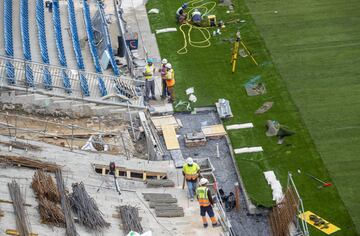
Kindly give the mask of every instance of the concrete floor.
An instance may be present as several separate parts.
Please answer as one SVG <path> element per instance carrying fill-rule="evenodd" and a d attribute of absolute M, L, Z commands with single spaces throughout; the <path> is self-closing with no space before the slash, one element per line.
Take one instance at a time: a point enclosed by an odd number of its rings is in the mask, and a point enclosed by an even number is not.
<path fill-rule="evenodd" d="M 215 169 L 214 174 L 216 178 L 218 187 L 223 189 L 225 193 L 234 192 L 234 183 L 238 181 L 238 177 L 230 154 L 230 150 L 225 137 L 214 140 L 208 140 L 206 146 L 186 148 L 185 143 L 185 134 L 197 131 L 201 131 L 201 126 L 219 124 L 220 120 L 216 112 L 199 112 L 194 115 L 187 113 L 179 113 L 174 116 L 182 121 L 183 127 L 178 130 L 177 134 L 181 136 L 178 138 L 183 156 L 186 158 L 190 156 L 196 159 L 209 158 Z M 254 236 L 265 236 L 270 235 L 270 230 L 267 218 L 268 212 L 266 209 L 258 209 L 259 214 L 250 215 L 247 209 L 243 188 L 240 196 L 241 198 L 240 211 L 233 210 L 227 214 L 234 229 L 239 235 Z M 219 147 L 220 158 L 217 157 L 217 144 Z"/>
<path fill-rule="evenodd" d="M 124 204 L 129 204 L 138 207 L 142 225 L 145 230 L 151 230 L 154 235 L 197 235 L 201 236 L 220 235 L 221 228 L 213 228 L 203 229 L 199 212 L 198 202 L 188 202 L 186 192 L 181 188 L 182 182 L 181 171 L 174 168 L 172 161 L 150 162 L 138 159 L 127 160 L 122 156 L 116 156 L 97 153 L 92 153 L 81 151 L 71 152 L 63 148 L 39 142 L 31 142 L 29 143 L 42 146 L 42 151 L 36 153 L 15 149 L 14 148 L 10 154 L 5 146 L 0 145 L 0 154 L 30 156 L 45 161 L 55 162 L 62 166 L 64 180 L 67 188 L 71 191 L 71 183 L 83 181 L 90 196 L 94 198 L 98 205 L 99 209 L 103 212 L 105 220 L 111 224 L 110 228 L 103 231 L 101 235 L 124 235 L 119 225 L 121 220 L 112 216 L 116 213 L 115 207 Z M 40 223 L 36 200 L 30 185 L 34 170 L 16 167 L 1 166 L 0 173 L 0 199 L 10 200 L 8 189 L 6 184 L 14 179 L 19 183 L 26 202 L 32 206 L 26 208 L 30 221 L 32 232 L 42 235 L 52 235 L 56 236 L 64 235 L 65 230 L 62 228 L 48 226 Z M 95 173 L 91 165 L 94 163 L 107 165 L 111 161 L 115 161 L 117 166 L 125 166 L 129 168 L 167 172 L 169 178 L 175 182 L 176 186 L 173 188 L 147 188 L 142 181 L 137 181 L 122 179 L 119 182 L 122 194 L 120 195 L 116 192 L 113 180 L 110 176 L 105 176 Z M 141 192 L 153 192 L 170 193 L 178 199 L 178 205 L 184 208 L 185 213 L 185 217 L 169 218 L 155 218 L 153 210 L 148 209 L 148 204 L 142 197 Z M 1 236 L 6 229 L 15 229 L 16 225 L 13 208 L 11 204 L 1 204 L 0 207 L 5 212 L 5 216 L 0 219 L 0 232 Z M 76 228 L 81 236 L 86 235 L 94 235 L 84 228 L 76 224 Z M 8 137 L 0 136 L 0 140 L 4 141 L 8 140 Z M 104 180 L 104 184 L 98 193 L 97 190 Z"/>

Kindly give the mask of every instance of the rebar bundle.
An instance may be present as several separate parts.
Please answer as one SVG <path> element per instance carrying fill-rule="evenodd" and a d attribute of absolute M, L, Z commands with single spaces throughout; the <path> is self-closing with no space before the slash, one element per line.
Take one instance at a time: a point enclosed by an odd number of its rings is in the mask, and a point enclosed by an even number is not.
<path fill-rule="evenodd" d="M 50 175 L 45 174 L 43 170 L 39 170 L 33 175 L 32 185 L 31 185 L 36 194 L 40 197 L 45 198 L 55 203 L 61 202 L 60 201 L 60 196 L 56 186 L 55 183 Z"/>
<path fill-rule="evenodd" d="M 41 169 L 45 171 L 52 172 L 54 172 L 60 168 L 57 164 L 46 162 L 41 161 L 23 157 L 13 156 L 4 155 L 0 155 L 0 163 L 14 165 L 18 166 L 22 166 L 34 169 Z"/>
<path fill-rule="evenodd" d="M 39 205 L 39 211 L 42 223 L 53 225 L 60 227 L 64 227 L 65 225 L 65 218 L 64 214 L 59 206 L 55 203 L 43 197 L 39 197 L 38 199 Z"/>
<path fill-rule="evenodd" d="M 70 194 L 69 198 L 71 206 L 75 214 L 79 218 L 79 223 L 92 230 L 100 230 L 111 225 L 105 221 L 101 212 L 98 208 L 94 199 L 90 197 L 86 191 L 83 182 L 80 183 L 75 183 L 72 185 L 73 193 Z"/>
<path fill-rule="evenodd" d="M 117 207 L 117 209 L 119 213 L 123 227 L 124 233 L 127 234 L 131 231 L 133 231 L 139 233 L 143 233 L 143 229 L 141 224 L 141 220 L 139 216 L 138 208 L 130 206 L 131 205 L 122 205 L 124 206 Z"/>
<path fill-rule="evenodd" d="M 74 220 L 71 214 L 71 210 L 68 197 L 65 192 L 65 188 L 63 180 L 62 173 L 60 169 L 58 169 L 55 173 L 56 180 L 59 193 L 60 194 L 61 206 L 64 214 L 66 227 L 66 236 L 77 236 Z"/>
<path fill-rule="evenodd" d="M 33 177 L 32 183 L 32 187 L 37 196 L 39 204 L 39 212 L 41 219 L 42 223 L 53 225 L 61 227 L 65 226 L 65 219 L 64 214 L 61 209 L 61 208 L 56 204 L 60 202 L 60 196 L 56 186 L 51 176 L 47 174 L 42 170 L 38 170 Z"/>
<path fill-rule="evenodd" d="M 19 186 L 15 180 L 14 180 L 10 183 L 8 183 L 8 186 L 11 198 L 13 202 L 13 206 L 16 219 L 17 230 L 20 236 L 26 236 L 30 235 L 30 232 L 28 224 L 28 220 L 25 212 L 24 203 L 25 203 L 22 197 Z"/>

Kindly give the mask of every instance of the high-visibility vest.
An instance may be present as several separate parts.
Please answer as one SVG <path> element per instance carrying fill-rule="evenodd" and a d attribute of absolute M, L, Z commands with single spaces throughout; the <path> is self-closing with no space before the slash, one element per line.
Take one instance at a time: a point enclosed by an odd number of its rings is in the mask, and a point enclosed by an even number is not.
<path fill-rule="evenodd" d="M 198 172 L 200 169 L 201 168 L 197 165 L 199 164 L 193 163 L 191 166 L 187 164 L 186 163 L 183 167 L 183 171 L 185 175 L 185 179 L 188 180 L 196 180 L 198 177 Z"/>
<path fill-rule="evenodd" d="M 175 85 L 174 71 L 175 70 L 171 69 L 167 72 L 166 77 L 166 83 L 168 87 L 171 87 Z"/>
<path fill-rule="evenodd" d="M 148 66 L 150 65 L 146 65 L 145 68 L 145 76 L 144 74 L 145 79 L 152 79 L 153 75 L 154 67 L 154 65 Z"/>
<path fill-rule="evenodd" d="M 196 195 L 200 206 L 201 206 L 205 207 L 210 205 L 210 202 L 208 198 L 208 188 L 204 186 L 203 186 L 196 188 Z"/>

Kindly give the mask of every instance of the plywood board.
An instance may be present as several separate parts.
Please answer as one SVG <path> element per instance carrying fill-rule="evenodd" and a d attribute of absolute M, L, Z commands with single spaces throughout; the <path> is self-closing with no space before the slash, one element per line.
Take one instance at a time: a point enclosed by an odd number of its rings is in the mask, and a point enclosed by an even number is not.
<path fill-rule="evenodd" d="M 162 125 L 161 128 L 163 132 L 163 137 L 164 135 L 165 143 L 168 151 L 169 150 L 180 149 L 180 146 L 176 135 L 175 128 L 173 125 Z"/>
<path fill-rule="evenodd" d="M 222 136 L 227 134 L 226 133 L 226 132 L 223 126 L 224 125 L 218 124 L 220 125 L 203 126 L 202 129 L 202 131 L 206 137 Z"/>
<path fill-rule="evenodd" d="M 176 129 L 180 127 L 180 126 L 177 120 L 174 116 L 170 115 L 166 115 L 168 116 L 157 116 L 151 117 L 152 122 L 154 125 L 157 131 L 160 132 L 162 131 L 162 126 L 165 125 L 171 125 L 175 127 Z"/>

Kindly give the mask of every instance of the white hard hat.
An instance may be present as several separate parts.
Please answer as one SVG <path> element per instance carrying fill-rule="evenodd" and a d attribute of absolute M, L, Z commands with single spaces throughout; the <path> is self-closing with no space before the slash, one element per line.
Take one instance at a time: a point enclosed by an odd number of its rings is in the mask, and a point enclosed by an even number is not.
<path fill-rule="evenodd" d="M 162 60 L 162 64 L 167 64 L 168 62 L 169 61 L 165 58 L 163 59 Z"/>
<path fill-rule="evenodd" d="M 205 185 L 209 183 L 209 181 L 205 178 L 201 178 L 199 182 L 200 185 Z"/>
<path fill-rule="evenodd" d="M 189 157 L 186 159 L 186 163 L 190 165 L 192 165 L 194 163 L 192 158 L 190 157 Z"/>
<path fill-rule="evenodd" d="M 168 62 L 165 66 L 166 68 L 171 69 L 172 67 L 173 66 L 169 63 Z"/>

